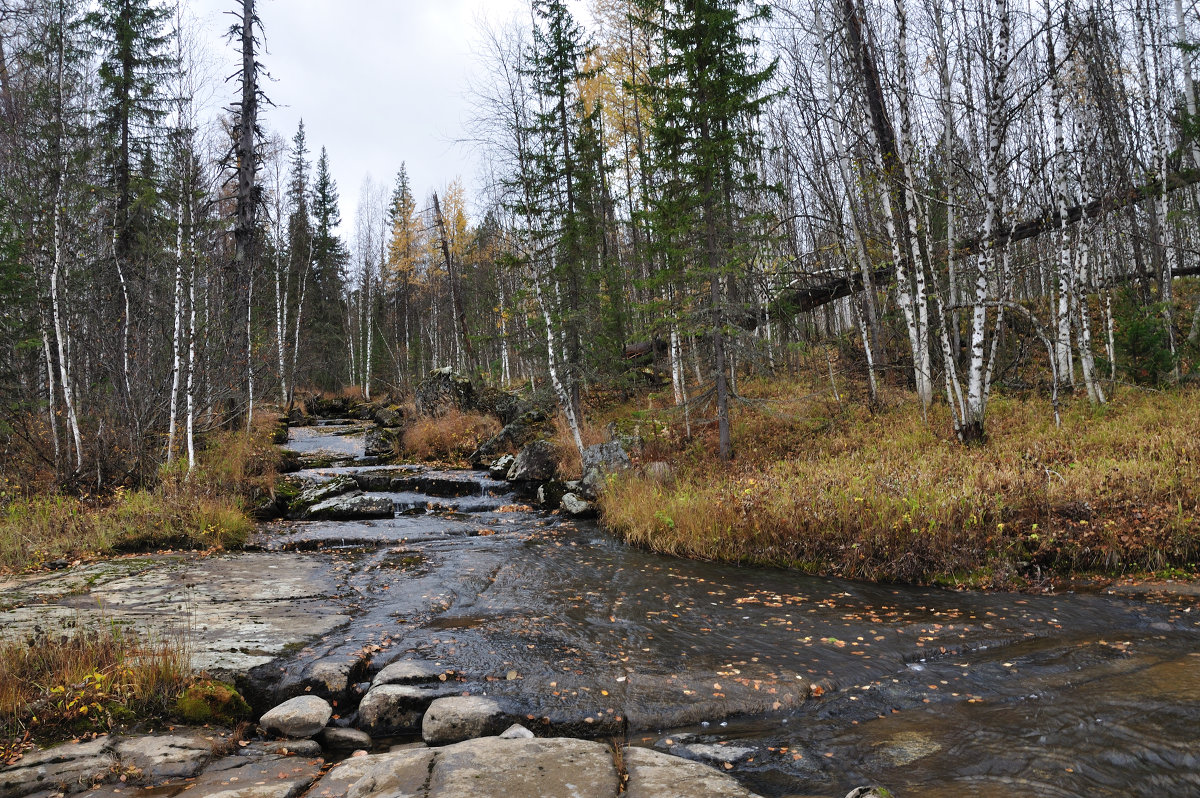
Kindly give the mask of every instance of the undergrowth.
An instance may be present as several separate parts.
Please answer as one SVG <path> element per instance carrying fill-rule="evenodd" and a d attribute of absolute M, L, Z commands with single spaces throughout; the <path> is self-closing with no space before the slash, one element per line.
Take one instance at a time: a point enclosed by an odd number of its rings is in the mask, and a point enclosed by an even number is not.
<path fill-rule="evenodd" d="M 241 547 L 253 528 L 246 510 L 271 498 L 277 478 L 278 450 L 270 443 L 275 423 L 265 413 L 249 434 L 244 431 L 228 431 L 211 434 L 204 441 L 195 470 L 190 475 L 183 459 L 163 468 L 156 485 L 139 490 L 120 487 L 99 496 L 25 490 L 8 482 L 0 482 L 0 571 L 18 571 L 39 567 L 52 561 L 83 559 L 127 551 L 149 551 L 167 548 L 209 549 Z"/>
<path fill-rule="evenodd" d="M 139 718 L 169 716 L 177 699 L 192 681 L 186 645 L 179 641 L 148 638 L 111 622 L 67 637 L 42 632 L 28 639 L 0 643 L 0 750 L 0 763 L 10 760 L 30 738 L 45 742 L 77 737 L 91 733 L 103 733 Z"/>
<path fill-rule="evenodd" d="M 912 401 L 873 413 L 853 404 L 831 405 L 828 397 L 800 403 L 775 384 L 772 395 L 738 406 L 733 422 L 737 459 L 730 465 L 715 461 L 710 429 L 701 427 L 692 442 L 684 440 L 674 421 L 651 443 L 658 455 L 674 460 L 677 478 L 669 485 L 633 472 L 614 481 L 600 501 L 607 525 L 629 542 L 663 552 L 706 559 L 796 567 L 810 572 L 873 580 L 1017 586 L 1044 573 L 1154 571 L 1200 559 L 1200 390 L 1183 389 L 1167 393 L 1121 392 L 1111 404 L 1094 410 L 1083 399 L 1065 404 L 1062 429 L 1055 429 L 1048 401 L 994 397 L 989 413 L 989 440 L 984 446 L 964 447 L 953 440 L 947 408 L 932 407 L 927 422 Z"/>
<path fill-rule="evenodd" d="M 498 433 L 502 427 L 494 416 L 475 413 L 466 413 L 452 409 L 440 416 L 420 418 L 404 432 L 402 444 L 403 455 L 419 460 L 455 464 L 463 464 L 480 443 Z"/>

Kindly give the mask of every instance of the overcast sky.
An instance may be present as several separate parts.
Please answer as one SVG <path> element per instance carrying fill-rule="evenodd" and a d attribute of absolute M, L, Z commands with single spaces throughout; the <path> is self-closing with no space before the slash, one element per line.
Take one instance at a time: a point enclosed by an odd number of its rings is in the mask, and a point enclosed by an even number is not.
<path fill-rule="evenodd" d="M 258 12 L 266 31 L 267 51 L 260 59 L 274 80 L 264 87 L 276 107 L 267 110 L 266 126 L 290 141 L 302 116 L 314 162 L 322 146 L 326 147 L 341 196 L 343 237 L 350 237 L 362 181 L 368 174 L 390 186 L 402 161 L 406 163 L 418 201 L 460 174 L 470 188 L 477 170 L 470 150 L 457 145 L 470 111 L 467 93 L 469 76 L 480 65 L 476 52 L 481 18 L 499 24 L 528 13 L 528 0 L 259 0 Z M 204 38 L 220 62 L 219 77 L 235 72 L 241 58 L 223 36 L 235 19 L 223 13 L 241 5 L 237 0 L 184 0 L 204 30 Z M 217 101 L 228 103 L 236 87 L 218 87 Z"/>

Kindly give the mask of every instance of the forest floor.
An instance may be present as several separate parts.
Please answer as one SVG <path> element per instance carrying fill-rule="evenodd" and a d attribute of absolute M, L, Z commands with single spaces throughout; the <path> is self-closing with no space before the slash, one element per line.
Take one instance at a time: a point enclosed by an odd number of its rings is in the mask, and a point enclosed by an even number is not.
<path fill-rule="evenodd" d="M 968 447 L 955 440 L 948 406 L 935 405 L 924 415 L 915 399 L 895 389 L 873 410 L 860 397 L 861 387 L 763 379 L 742 382 L 732 414 L 734 461 L 724 464 L 717 459 L 715 424 L 698 418 L 715 414 L 708 407 L 692 411 L 690 440 L 681 413 L 665 406 L 671 395 L 651 396 L 605 410 L 599 417 L 646 439 L 641 461 L 667 460 L 674 478 L 658 481 L 636 470 L 613 481 L 601 501 L 604 523 L 628 543 L 665 553 L 710 560 L 794 568 L 809 573 L 865 580 L 933 584 L 964 588 L 1042 590 L 1126 580 L 1197 578 L 1200 537 L 1200 391 L 1192 386 L 1157 392 L 1120 385 L 1108 405 L 1092 408 L 1085 398 L 1067 397 L 1062 401 L 1062 426 L 1056 429 L 1051 402 L 1035 395 L 994 396 L 989 407 L 987 443 Z"/>

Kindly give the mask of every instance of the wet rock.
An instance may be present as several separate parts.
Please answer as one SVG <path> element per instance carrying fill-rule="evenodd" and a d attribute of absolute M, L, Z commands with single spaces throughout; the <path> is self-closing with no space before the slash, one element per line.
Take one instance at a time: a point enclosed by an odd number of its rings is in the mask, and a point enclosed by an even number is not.
<path fill-rule="evenodd" d="M 717 764 L 735 764 L 747 759 L 755 754 L 757 750 L 751 747 L 714 744 L 696 743 L 683 746 L 689 757 Z"/>
<path fill-rule="evenodd" d="M 421 725 L 423 715 L 433 702 L 458 693 L 459 688 L 439 685 L 435 687 L 410 684 L 381 684 L 373 687 L 360 702 L 356 726 L 374 736 L 383 736 L 403 730 L 411 730 Z"/>
<path fill-rule="evenodd" d="M 477 496 L 482 494 L 482 485 L 475 479 L 438 476 L 415 477 L 415 485 L 423 493 L 427 495 L 442 498 L 455 498 L 467 496 Z"/>
<path fill-rule="evenodd" d="M 393 476 L 386 472 L 378 473 L 372 472 L 354 474 L 354 478 L 359 489 L 366 492 L 385 492 L 392 489 Z"/>
<path fill-rule="evenodd" d="M 708 766 L 644 748 L 628 747 L 623 751 L 623 759 L 628 778 L 625 794 L 626 798 L 758 798 L 755 794 L 744 788 L 731 778 Z"/>
<path fill-rule="evenodd" d="M 470 378 L 454 372 L 448 366 L 430 372 L 428 376 L 419 383 L 415 391 L 415 402 L 418 415 L 440 417 L 453 408 L 463 412 L 474 408 L 475 390 Z"/>
<path fill-rule="evenodd" d="M 399 445 L 403 436 L 403 430 L 394 428 L 372 428 L 365 433 L 364 440 L 364 455 L 368 457 L 376 457 L 385 458 L 395 456 L 399 450 Z"/>
<path fill-rule="evenodd" d="M 191 782 L 181 794 L 191 798 L 295 798 L 303 794 L 317 779 L 324 763 L 320 757 L 296 756 L 257 753 L 249 755 L 244 751 L 237 755 L 226 757 L 213 763 Z"/>
<path fill-rule="evenodd" d="M 355 663 L 352 659 L 323 659 L 315 662 L 306 667 L 301 676 L 301 684 L 303 688 L 308 688 L 316 695 L 323 698 L 339 698 L 348 690 L 350 673 Z"/>
<path fill-rule="evenodd" d="M 299 493 L 291 503 L 292 512 L 297 512 L 309 507 L 320 503 L 354 490 L 358 487 L 354 477 L 339 475 L 326 482 L 310 486 Z"/>
<path fill-rule="evenodd" d="M 488 475 L 494 479 L 505 479 L 515 460 L 515 455 L 507 454 L 500 457 L 491 463 L 488 468 Z"/>
<path fill-rule="evenodd" d="M 541 507 L 550 510 L 558 509 L 564 496 L 569 492 L 564 482 L 550 481 L 538 487 L 536 496 L 537 502 Z"/>
<path fill-rule="evenodd" d="M 531 739 L 536 736 L 529 730 L 520 724 L 514 724 L 507 729 L 498 736 L 502 739 Z"/>
<path fill-rule="evenodd" d="M 549 414 L 537 409 L 524 412 L 510 422 L 497 434 L 480 445 L 470 458 L 472 465 L 480 466 L 490 463 L 499 456 L 508 452 L 520 450 L 528 444 L 549 432 Z"/>
<path fill-rule="evenodd" d="M 351 728 L 345 728 L 325 727 L 317 736 L 317 740 L 323 748 L 333 751 L 350 751 L 362 749 L 370 750 L 372 744 L 372 739 L 370 735 L 360 730 Z"/>
<path fill-rule="evenodd" d="M 500 733 L 511 721 L 511 716 L 499 702 L 492 698 L 477 696 L 455 696 L 436 699 L 429 707 L 421 723 L 422 737 L 428 745 L 443 745 Z"/>
<path fill-rule="evenodd" d="M 332 715 L 332 706 L 325 700 L 316 696 L 300 696 L 286 701 L 263 715 L 258 723 L 266 730 L 284 737 L 301 738 L 311 737 L 325 727 Z"/>
<path fill-rule="evenodd" d="M 585 448 L 582 454 L 582 485 L 585 495 L 594 498 L 603 488 L 606 478 L 610 475 L 626 470 L 631 467 L 631 462 L 621 443 L 614 441 L 596 445 Z"/>
<path fill-rule="evenodd" d="M 552 442 L 545 440 L 539 440 L 527 445 L 516 458 L 507 475 L 507 479 L 511 481 L 546 482 L 554 479 L 557 473 L 557 465 L 558 455 L 557 448 Z"/>
<path fill-rule="evenodd" d="M 28 753 L 16 764 L 0 770 L 0 798 L 21 798 L 43 791 L 89 784 L 98 780 L 108 773 L 117 759 L 109 749 L 111 741 L 107 738 L 100 738 L 94 741 L 76 744 L 70 743 L 48 749 Z"/>
<path fill-rule="evenodd" d="M 562 498 L 560 505 L 561 510 L 566 514 L 573 517 L 590 517 L 596 514 L 596 506 L 573 493 L 567 493 Z"/>
<path fill-rule="evenodd" d="M 374 497 L 357 492 L 350 494 L 336 497 L 312 506 L 304 515 L 307 520 L 347 521 L 352 520 L 365 520 L 391 518 L 394 516 L 394 504 L 391 498 L 383 497 Z"/>
<path fill-rule="evenodd" d="M 846 798 L 894 798 L 893 794 L 885 788 L 871 786 L 873 787 L 860 787 L 856 788 L 847 794 Z"/>
<path fill-rule="evenodd" d="M 446 670 L 425 663 L 408 660 L 399 660 L 384 667 L 374 678 L 372 682 L 373 686 L 397 684 L 405 684 L 409 685 L 445 681 L 446 677 Z"/>
<path fill-rule="evenodd" d="M 538 796 L 542 798 L 608 798 L 617 794 L 619 779 L 611 753 L 605 745 L 591 741 L 568 739 L 503 739 L 492 737 L 467 742 L 437 750 L 428 788 L 429 798 L 456 798 L 460 796 L 476 798 L 499 798 L 503 796 Z"/>
<path fill-rule="evenodd" d="M 115 743 L 114 750 L 124 768 L 133 767 L 142 773 L 142 780 L 153 783 L 174 779 L 189 778 L 196 775 L 212 756 L 212 743 L 197 735 L 168 735 L 121 739 Z"/>
<path fill-rule="evenodd" d="M 407 798 L 427 795 L 425 788 L 433 762 L 434 752 L 429 748 L 410 749 L 395 752 L 351 758 L 337 765 L 308 793 L 308 798 L 342 798 L 347 795 L 359 798 Z"/>

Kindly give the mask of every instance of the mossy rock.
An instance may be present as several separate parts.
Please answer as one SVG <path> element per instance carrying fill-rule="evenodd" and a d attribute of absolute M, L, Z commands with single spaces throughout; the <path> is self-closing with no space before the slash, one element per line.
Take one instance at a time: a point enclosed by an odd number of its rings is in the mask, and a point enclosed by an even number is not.
<path fill-rule="evenodd" d="M 248 704 L 235 688 L 230 685 L 219 681 L 205 680 L 192 685 L 177 699 L 175 706 L 175 714 L 186 723 L 197 725 L 210 724 L 230 726 L 249 717 L 252 710 Z"/>

